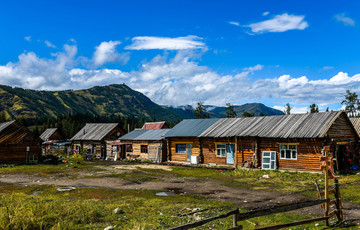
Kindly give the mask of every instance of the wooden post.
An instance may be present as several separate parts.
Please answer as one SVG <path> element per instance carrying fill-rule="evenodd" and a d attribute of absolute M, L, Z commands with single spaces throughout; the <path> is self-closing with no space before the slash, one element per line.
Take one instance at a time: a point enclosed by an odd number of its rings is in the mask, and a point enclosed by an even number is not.
<path fill-rule="evenodd" d="M 237 168 L 238 164 L 238 159 L 237 154 L 238 156 L 237 151 L 238 150 L 237 143 L 237 136 L 235 136 L 235 143 L 234 147 L 235 145 L 234 157 L 235 159 L 234 160 L 235 168 Z"/>
<path fill-rule="evenodd" d="M 324 199 L 328 199 L 329 197 L 329 147 L 327 146 L 322 150 L 324 151 L 325 163 L 325 170 L 324 175 L 325 173 L 325 184 Z M 329 204 L 327 201 L 325 204 L 325 217 L 327 217 L 329 212 Z M 329 222 L 327 218 L 325 221 L 326 222 L 326 226 L 329 226 Z"/>
<path fill-rule="evenodd" d="M 343 220 L 342 205 L 340 192 L 338 180 L 337 178 L 334 178 L 334 183 L 335 189 L 334 187 L 335 196 L 335 200 L 336 210 L 337 208 L 336 213 L 337 217 L 339 221 L 341 221 Z"/>

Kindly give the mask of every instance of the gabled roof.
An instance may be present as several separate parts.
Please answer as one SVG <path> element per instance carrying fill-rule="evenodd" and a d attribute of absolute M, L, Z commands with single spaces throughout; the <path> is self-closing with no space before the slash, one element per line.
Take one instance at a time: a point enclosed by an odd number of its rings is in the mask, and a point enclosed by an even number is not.
<path fill-rule="evenodd" d="M 101 140 L 113 130 L 118 126 L 118 123 L 86 123 L 86 125 L 76 134 L 70 139 L 73 140 L 88 140 L 99 141 Z"/>
<path fill-rule="evenodd" d="M 36 142 L 40 141 L 40 139 L 34 136 L 34 134 L 24 126 L 20 125 L 19 123 L 14 120 L 15 121 L 12 121 L 0 123 L 0 143 L 6 143 L 13 144 L 17 143 Z"/>
<path fill-rule="evenodd" d="M 182 121 L 170 130 L 165 136 L 166 137 L 196 137 L 198 136 L 219 120 L 219 118 L 214 118 L 210 119 L 186 119 Z"/>
<path fill-rule="evenodd" d="M 142 129 L 162 129 L 167 127 L 166 122 L 164 121 L 160 121 L 162 122 L 147 122 L 143 125 Z"/>
<path fill-rule="evenodd" d="M 357 117 L 353 118 L 349 118 L 354 128 L 359 136 L 360 136 L 360 117 Z"/>
<path fill-rule="evenodd" d="M 57 128 L 50 128 L 46 129 L 40 136 L 40 140 L 41 139 L 45 141 L 47 140 L 56 132 Z"/>
<path fill-rule="evenodd" d="M 277 138 L 320 138 L 324 137 L 331 126 L 343 111 L 334 112 L 325 112 L 317 113 L 297 114 L 272 116 L 254 117 L 228 118 L 220 119 L 214 124 L 199 135 L 199 137 L 232 137 L 236 136 L 243 137 L 254 137 Z"/>
<path fill-rule="evenodd" d="M 159 141 L 165 138 L 163 137 L 171 130 L 169 129 L 142 129 L 138 130 L 135 130 L 119 138 L 121 140 L 133 140 L 152 141 Z"/>

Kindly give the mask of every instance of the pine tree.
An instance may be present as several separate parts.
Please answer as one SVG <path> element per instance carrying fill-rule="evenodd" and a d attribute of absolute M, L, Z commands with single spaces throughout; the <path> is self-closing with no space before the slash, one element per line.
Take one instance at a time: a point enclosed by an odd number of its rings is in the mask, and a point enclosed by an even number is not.
<path fill-rule="evenodd" d="M 208 115 L 205 107 L 203 103 L 204 102 L 199 101 L 197 104 L 197 106 L 195 110 L 194 109 L 194 114 L 197 119 L 209 118 L 209 115 Z"/>
<path fill-rule="evenodd" d="M 231 118 L 233 118 L 237 116 L 237 114 L 235 110 L 234 111 L 234 106 L 232 104 L 228 103 L 226 105 L 226 117 Z"/>

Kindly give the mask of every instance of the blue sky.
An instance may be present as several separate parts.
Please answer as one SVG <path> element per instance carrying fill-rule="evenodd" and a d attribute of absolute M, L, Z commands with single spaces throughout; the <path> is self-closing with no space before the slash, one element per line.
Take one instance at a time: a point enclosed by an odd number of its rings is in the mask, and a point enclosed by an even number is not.
<path fill-rule="evenodd" d="M 282 109 L 288 101 L 294 108 L 292 112 L 306 112 L 311 103 L 320 104 L 320 110 L 341 108 L 341 101 L 347 89 L 360 93 L 360 44 L 360 1 L 176 1 L 103 1 L 10 1 L 2 3 L 0 10 L 0 23 L 2 31 L 0 38 L 0 84 L 43 90 L 79 89 L 116 83 L 124 83 L 148 96 L 158 104 L 175 105 L 194 104 L 200 100 L 208 104 L 224 106 L 228 102 L 235 104 L 242 104 L 250 102 L 261 102 L 271 107 Z"/>

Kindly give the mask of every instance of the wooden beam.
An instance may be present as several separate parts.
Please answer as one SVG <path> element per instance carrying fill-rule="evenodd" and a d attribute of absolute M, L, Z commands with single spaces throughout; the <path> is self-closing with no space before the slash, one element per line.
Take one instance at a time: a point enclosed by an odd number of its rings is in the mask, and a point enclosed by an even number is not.
<path fill-rule="evenodd" d="M 319 218 L 311 219 L 300 221 L 284 224 L 277 225 L 271 226 L 260 228 L 256 228 L 256 230 L 274 230 L 288 227 L 300 225 L 309 223 L 319 221 L 326 220 L 330 217 L 321 217 Z"/>
<path fill-rule="evenodd" d="M 330 199 L 316 199 L 318 200 L 313 200 L 300 202 L 273 207 L 260 210 L 256 210 L 244 213 L 240 213 L 238 216 L 238 221 L 240 221 L 256 217 L 264 216 L 279 213 L 286 212 L 316 205 L 322 204 L 330 201 Z"/>

